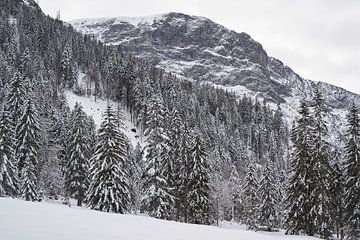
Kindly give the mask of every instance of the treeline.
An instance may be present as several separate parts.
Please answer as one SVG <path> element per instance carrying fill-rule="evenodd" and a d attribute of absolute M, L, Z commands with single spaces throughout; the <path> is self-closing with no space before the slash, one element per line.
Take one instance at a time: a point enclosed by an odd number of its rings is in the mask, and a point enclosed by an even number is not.
<path fill-rule="evenodd" d="M 181 80 L 154 67 L 122 53 L 120 47 L 109 47 L 74 31 L 71 26 L 46 16 L 36 7 L 24 5 L 21 1 L 5 1 L 1 7 L 0 28 L 0 101 L 2 109 L 0 123 L 0 195 L 19 197 L 32 201 L 47 198 L 75 198 L 78 205 L 85 204 L 96 210 L 121 213 L 141 211 L 158 218 L 203 224 L 213 224 L 220 220 L 233 220 L 247 224 L 250 229 L 263 229 L 272 230 L 281 227 L 288 229 L 288 234 L 299 234 L 318 235 L 328 239 L 335 232 L 353 239 L 359 238 L 358 158 L 359 154 L 358 138 L 359 132 L 357 110 L 354 105 L 349 116 L 349 129 L 346 149 L 330 144 L 326 126 L 324 102 L 318 91 L 311 103 L 303 101 L 299 112 L 300 116 L 291 133 L 292 148 L 290 153 L 288 127 L 282 118 L 281 109 L 271 110 L 263 103 L 245 96 L 240 99 L 232 93 L 206 85 Z M 131 146 L 121 130 L 121 111 L 108 108 L 105 113 L 103 123 L 97 131 L 93 120 L 85 114 L 78 103 L 71 112 L 66 102 L 63 91 L 71 91 L 91 97 L 112 100 L 131 113 L 132 118 L 144 140 L 144 146 Z M 86 74 L 85 87 L 78 79 L 79 73 Z M 291 168 L 287 169 L 287 160 L 291 158 Z"/>
<path fill-rule="evenodd" d="M 288 234 L 304 234 L 312 236 L 319 236 L 326 239 L 331 239 L 334 233 L 341 239 L 360 239 L 359 217 L 357 210 L 360 205 L 359 190 L 359 159 L 360 153 L 359 138 L 360 130 L 358 110 L 354 103 L 347 114 L 348 126 L 346 137 L 346 143 L 339 142 L 338 146 L 333 146 L 329 141 L 329 133 L 325 119 L 326 113 L 323 97 L 319 91 L 315 91 L 313 100 L 310 104 L 303 100 L 299 110 L 299 117 L 292 131 L 291 138 L 293 145 L 291 164 L 291 172 L 287 196 L 287 206 L 288 210 L 286 224 Z"/>
<path fill-rule="evenodd" d="M 4 115 L 9 114 L 11 122 L 7 122 L 8 128 L 7 137 L 12 149 L 7 154 L 15 170 L 18 181 L 17 196 L 22 195 L 30 201 L 44 197 L 75 197 L 82 203 L 86 197 L 85 185 L 82 189 L 73 190 L 71 174 L 76 175 L 79 181 L 88 186 L 90 179 L 84 176 L 91 172 L 89 161 L 95 150 L 95 127 L 92 120 L 86 117 L 86 126 L 81 130 L 74 129 L 77 113 L 68 108 L 63 92 L 68 88 L 79 94 L 88 94 L 96 98 L 106 98 L 119 102 L 127 109 L 149 145 L 147 149 L 153 148 L 159 151 L 156 141 L 166 150 L 170 149 L 168 145 L 177 144 L 167 158 L 177 162 L 169 162 L 170 175 L 180 172 L 175 168 L 181 166 L 189 170 L 188 159 L 193 159 L 194 145 L 198 136 L 207 156 L 204 166 L 208 178 L 210 212 L 213 216 L 205 222 L 211 222 L 221 219 L 239 218 L 237 203 L 242 195 L 238 189 L 244 178 L 248 163 L 266 164 L 269 160 L 285 177 L 285 164 L 288 153 L 288 137 L 287 128 L 282 119 L 281 109 L 273 113 L 265 104 L 246 97 L 238 101 L 234 94 L 208 86 L 180 80 L 174 76 L 122 53 L 120 48 L 106 46 L 74 31 L 71 26 L 46 16 L 36 7 L 22 4 L 22 1 L 6 1 L 1 9 L 0 26 L 0 98 Z M 132 196 L 133 202 L 131 209 L 140 209 L 142 204 L 136 201 L 143 190 L 142 185 L 168 188 L 176 207 L 167 207 L 172 210 L 160 217 L 178 219 L 182 221 L 190 221 L 190 213 L 175 213 L 181 209 L 187 209 L 193 205 L 180 206 L 180 194 L 173 190 L 178 183 L 161 170 L 161 179 L 168 179 L 166 184 L 162 180 L 158 183 L 152 183 L 151 177 L 141 172 L 132 176 L 140 175 L 136 186 L 130 186 L 136 197 Z M 129 147 L 127 154 L 142 163 L 141 170 L 146 169 L 148 164 L 154 164 L 158 170 L 159 160 L 147 160 L 155 157 L 151 151 Z M 80 85 L 78 79 L 79 72 L 86 74 L 87 79 L 85 88 Z M 83 149 L 83 155 L 70 154 L 71 149 Z M 194 195 L 192 183 L 188 183 L 185 191 Z M 83 140 L 86 136 L 91 139 L 88 147 Z M 145 153 L 146 163 L 140 160 L 141 152 Z M 71 165 L 85 162 L 79 169 Z M 26 182 L 28 187 L 20 191 L 21 186 Z M 9 161 L 2 160 L 2 164 L 10 164 Z M 182 195 L 181 199 L 188 199 L 188 195 Z M 188 171 L 182 178 L 190 176 Z M 28 175 L 31 180 L 22 179 Z M 156 136 L 160 131 L 164 133 Z"/>

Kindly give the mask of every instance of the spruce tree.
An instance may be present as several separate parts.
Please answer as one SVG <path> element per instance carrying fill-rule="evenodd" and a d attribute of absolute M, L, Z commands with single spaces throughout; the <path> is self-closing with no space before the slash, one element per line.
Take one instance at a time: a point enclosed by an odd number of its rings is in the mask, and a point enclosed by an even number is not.
<path fill-rule="evenodd" d="M 23 80 L 20 74 L 21 73 L 15 72 L 14 76 L 13 77 L 10 82 L 8 97 L 7 102 L 7 109 L 10 115 L 12 121 L 15 127 L 18 122 L 18 121 L 21 116 L 21 109 L 24 104 L 25 100 L 25 92 Z"/>
<path fill-rule="evenodd" d="M 312 120 L 310 115 L 310 111 L 304 99 L 300 105 L 299 114 L 300 116 L 292 130 L 291 139 L 293 146 L 292 156 L 290 165 L 291 169 L 291 174 L 289 182 L 289 186 L 287 192 L 287 206 L 288 210 L 287 219 L 287 234 L 296 234 L 305 233 L 310 235 L 313 234 L 312 225 L 312 221 L 309 217 L 309 214 L 311 207 L 309 203 L 310 193 L 309 189 L 311 158 L 310 125 Z"/>
<path fill-rule="evenodd" d="M 164 111 L 163 100 L 157 95 L 153 94 L 149 105 L 147 127 L 145 134 L 148 144 L 146 148 L 144 179 L 144 184 L 145 192 L 142 203 L 142 209 L 147 212 L 151 216 L 163 219 L 170 219 L 172 206 L 174 202 L 174 197 L 171 195 L 169 186 L 167 180 L 164 176 L 165 169 L 164 165 L 165 154 L 167 154 L 168 145 L 167 144 L 167 136 L 164 129 Z"/>
<path fill-rule="evenodd" d="M 175 199 L 174 207 L 173 211 L 175 211 L 175 218 L 179 221 L 182 196 L 182 187 L 180 174 L 181 170 L 181 165 L 183 164 L 181 156 L 181 146 L 182 136 L 181 136 L 183 128 L 183 123 L 177 111 L 175 110 L 169 115 L 169 120 L 170 124 L 169 124 L 167 145 L 169 146 L 165 159 L 166 168 L 167 168 L 165 177 L 168 183 L 172 195 L 174 195 Z"/>
<path fill-rule="evenodd" d="M 192 147 L 192 138 L 189 131 L 188 126 L 187 128 L 186 124 L 180 132 L 181 136 L 179 145 L 179 149 L 172 153 L 177 152 L 178 157 L 177 158 L 177 164 L 175 164 L 175 179 L 174 184 L 175 190 L 175 196 L 176 218 L 185 222 L 188 222 L 189 202 L 187 198 L 189 190 L 190 180 L 189 175 L 191 171 L 190 168 L 190 164 L 191 154 L 190 154 Z M 174 157 L 177 155 L 173 155 Z"/>
<path fill-rule="evenodd" d="M 231 169 L 230 175 L 228 181 L 229 188 L 231 195 L 231 199 L 230 199 L 232 204 L 231 209 L 232 214 L 231 215 L 231 221 L 238 221 L 240 216 L 240 212 L 239 214 L 241 200 L 240 195 L 240 189 L 241 187 L 239 174 L 235 165 L 233 165 Z"/>
<path fill-rule="evenodd" d="M 254 163 L 250 163 L 247 168 L 246 173 L 243 191 L 244 214 L 244 220 L 247 225 L 249 229 L 254 230 L 257 228 L 258 218 L 259 196 L 258 195 L 258 182 L 257 178 L 256 167 Z"/>
<path fill-rule="evenodd" d="M 16 130 L 16 158 L 18 162 L 18 169 L 21 183 L 20 188 L 21 197 L 28 201 L 34 201 L 38 199 L 37 187 L 39 166 L 38 165 L 38 156 L 40 131 L 38 117 L 37 112 L 33 103 L 31 99 L 28 99 L 25 104 L 22 110 L 22 115 L 19 120 Z"/>
<path fill-rule="evenodd" d="M 354 102 L 347 117 L 348 125 L 347 137 L 345 163 L 345 206 L 345 221 L 347 228 L 347 239 L 353 240 L 360 239 L 360 126 L 359 111 Z"/>
<path fill-rule="evenodd" d="M 130 181 L 131 203 L 132 208 L 131 209 L 132 212 L 136 212 L 140 209 L 141 205 L 141 199 L 143 192 L 143 185 L 142 172 L 144 168 L 143 151 L 143 149 L 139 142 L 138 142 L 135 148 L 131 153 L 132 166 L 130 168 L 129 181 Z"/>
<path fill-rule="evenodd" d="M 73 53 L 70 44 L 67 44 L 64 49 L 61 58 L 61 66 L 60 70 L 61 76 L 61 85 L 65 87 L 72 88 L 77 84 L 76 79 L 77 81 L 77 72 L 74 61 L 73 60 Z"/>
<path fill-rule="evenodd" d="M 104 119 L 98 132 L 98 139 L 95 153 L 91 159 L 91 175 L 90 173 L 91 182 L 86 200 L 87 204 L 93 209 L 101 211 L 119 213 L 123 214 L 129 211 L 131 197 L 130 192 L 127 167 L 129 166 L 129 160 L 126 140 L 123 134 L 118 129 L 117 125 L 119 120 L 116 118 L 116 114 L 109 104 L 103 116 Z"/>
<path fill-rule="evenodd" d="M 202 137 L 198 134 L 195 138 L 194 145 L 190 152 L 189 171 L 190 169 L 189 178 L 189 182 L 187 200 L 189 202 L 188 206 L 189 218 L 189 223 L 204 224 L 210 224 L 210 202 L 209 198 L 210 194 L 209 179 L 209 166 L 207 161 L 207 157 L 204 144 Z"/>
<path fill-rule="evenodd" d="M 272 163 L 268 162 L 263 171 L 262 177 L 260 182 L 259 191 L 260 200 L 261 202 L 259 208 L 259 224 L 266 227 L 269 232 L 274 228 L 279 227 L 279 211 L 278 211 L 280 203 L 280 193 L 278 187 L 278 181 L 277 183 L 274 170 L 274 166 Z"/>
<path fill-rule="evenodd" d="M 336 233 L 338 238 L 343 239 L 344 235 L 344 193 L 345 183 L 344 179 L 345 175 L 344 170 L 342 164 L 342 158 L 343 154 L 341 154 L 337 148 L 333 152 L 333 156 L 332 167 L 334 171 L 333 179 L 331 185 L 332 209 L 332 216 L 334 220 L 334 224 Z M 339 146 L 341 146 L 340 144 L 339 142 Z"/>
<path fill-rule="evenodd" d="M 90 156 L 89 141 L 87 131 L 88 128 L 87 123 L 87 117 L 85 113 L 84 113 L 80 104 L 76 103 L 74 110 L 73 110 L 70 122 L 70 127 L 68 133 L 69 137 L 67 145 L 67 156 L 68 158 L 66 163 L 65 178 L 65 186 L 66 192 L 68 196 L 73 196 L 77 201 L 77 205 L 81 206 L 83 201 L 86 196 L 86 192 L 89 184 L 88 175 L 89 177 L 89 160 Z"/>
<path fill-rule="evenodd" d="M 311 208 L 309 213 L 311 221 L 313 221 L 314 232 L 320 235 L 320 237 L 327 239 L 332 235 L 332 229 L 333 221 L 331 212 L 332 210 L 332 201 L 331 186 L 334 174 L 330 161 L 331 157 L 331 147 L 327 140 L 328 135 L 328 131 L 326 123 L 324 119 L 325 117 L 325 109 L 323 96 L 317 88 L 314 95 L 312 109 L 313 107 L 313 120 L 311 127 L 312 134 L 311 159 L 310 169 L 312 169 L 312 173 L 310 176 L 309 188 L 311 192 L 309 200 Z"/>
<path fill-rule="evenodd" d="M 8 112 L 4 109 L 1 113 L 0 120 L 0 196 L 8 195 L 9 196 L 15 197 L 17 194 L 18 187 L 17 170 L 15 162 L 14 149 L 14 143 L 15 145 L 14 136 L 14 132 L 12 127 L 13 125 L 9 116 Z"/>

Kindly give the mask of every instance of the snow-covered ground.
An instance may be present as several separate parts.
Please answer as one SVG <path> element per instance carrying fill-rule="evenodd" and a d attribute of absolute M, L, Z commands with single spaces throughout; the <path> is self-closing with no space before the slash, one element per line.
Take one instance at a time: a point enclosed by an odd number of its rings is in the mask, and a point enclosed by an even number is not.
<path fill-rule="evenodd" d="M 255 232 L 238 229 L 234 226 L 225 228 L 178 223 L 176 222 L 159 220 L 148 217 L 107 213 L 89 210 L 84 208 L 70 207 L 60 204 L 44 202 L 27 202 L 20 200 L 5 198 L 0 198 L 0 239 L 5 240 L 116 240 L 312 240 L 317 240 L 315 238 L 300 236 L 286 236 L 281 233 L 270 233 Z"/>

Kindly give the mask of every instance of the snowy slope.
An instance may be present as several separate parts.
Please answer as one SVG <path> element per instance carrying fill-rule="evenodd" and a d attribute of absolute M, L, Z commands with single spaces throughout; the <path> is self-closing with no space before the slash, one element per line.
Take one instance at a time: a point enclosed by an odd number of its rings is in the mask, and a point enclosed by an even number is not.
<path fill-rule="evenodd" d="M 216 227 L 185 224 L 139 216 L 114 214 L 107 213 L 88 210 L 83 208 L 69 207 L 64 205 L 44 202 L 27 202 L 19 200 L 0 198 L 0 239 L 5 240 L 104 240 L 312 240 L 317 239 L 310 237 L 286 236 L 281 233 L 267 233 L 247 231 L 238 229 L 227 229 Z"/>
<path fill-rule="evenodd" d="M 66 90 L 65 93 L 65 97 L 70 108 L 74 109 L 76 102 L 80 103 L 85 113 L 93 118 L 97 129 L 98 129 L 102 122 L 102 117 L 109 102 L 115 111 L 118 107 L 118 102 L 108 101 L 97 97 L 96 102 L 94 96 L 81 96 L 77 95 L 70 90 Z M 144 148 L 144 142 L 139 130 L 136 127 L 131 120 L 131 116 L 129 112 L 121 105 L 120 106 L 121 110 L 123 114 L 123 122 L 124 126 L 122 130 L 123 132 L 128 138 L 134 149 L 138 143 Z M 89 81 L 85 73 L 79 72 L 77 81 L 79 89 L 85 90 L 89 84 Z M 92 94 L 95 90 L 95 86 L 90 84 Z"/>
<path fill-rule="evenodd" d="M 99 127 L 102 121 L 102 116 L 106 109 L 108 103 L 109 102 L 101 99 L 94 100 L 96 99 L 93 97 L 79 96 L 74 93 L 70 91 L 66 91 L 65 94 L 66 99 L 71 109 L 73 109 L 77 101 L 82 105 L 84 112 L 88 115 L 93 117 L 96 126 Z M 143 143 L 140 134 L 138 130 L 131 121 L 131 117 L 129 112 L 122 108 L 123 116 L 124 129 L 122 130 L 128 138 L 134 148 L 135 148 L 138 143 L 143 147 Z M 117 103 L 111 101 L 110 103 L 114 109 L 117 109 Z"/>

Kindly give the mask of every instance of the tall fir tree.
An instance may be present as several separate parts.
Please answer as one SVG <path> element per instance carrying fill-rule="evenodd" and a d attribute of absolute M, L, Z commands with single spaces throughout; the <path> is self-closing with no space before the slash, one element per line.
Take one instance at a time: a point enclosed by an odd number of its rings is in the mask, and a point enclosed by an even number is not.
<path fill-rule="evenodd" d="M 300 116 L 292 130 L 291 138 L 293 145 L 292 156 L 290 165 L 291 174 L 287 191 L 287 206 L 288 210 L 286 222 L 287 228 L 287 234 L 296 234 L 305 233 L 309 235 L 313 234 L 312 225 L 312 221 L 309 217 L 309 214 L 311 207 L 309 203 L 310 194 L 309 185 L 311 171 L 310 167 L 311 163 L 311 140 L 310 142 L 311 134 L 310 127 L 312 119 L 310 113 L 307 103 L 303 100 L 300 105 L 299 114 Z"/>
<path fill-rule="evenodd" d="M 73 196 L 77 201 L 77 205 L 81 206 L 86 196 L 86 192 L 88 188 L 89 182 L 89 174 L 90 142 L 88 138 L 88 134 L 87 117 L 79 103 L 76 103 L 70 121 L 70 127 L 68 133 L 69 137 L 66 150 L 68 159 L 66 163 L 65 178 L 65 186 L 66 192 L 68 196 Z"/>
<path fill-rule="evenodd" d="M 258 215 L 259 201 L 258 188 L 259 188 L 257 175 L 256 170 L 256 165 L 253 163 L 249 163 L 248 167 L 246 171 L 246 174 L 244 182 L 243 194 L 244 212 L 244 220 L 247 225 L 249 229 L 254 230 L 257 228 L 258 220 Z"/>
<path fill-rule="evenodd" d="M 5 195 L 15 197 L 17 194 L 18 186 L 17 169 L 15 161 L 14 148 L 15 141 L 14 136 L 13 124 L 9 115 L 7 111 L 4 108 L 1 113 L 0 120 L 0 197 Z"/>
<path fill-rule="evenodd" d="M 77 74 L 77 70 L 75 64 L 73 60 L 73 52 L 70 44 L 68 42 L 64 48 L 63 52 L 61 56 L 61 65 L 60 69 L 61 77 L 61 82 L 60 84 L 65 87 L 72 88 L 76 85 Z"/>
<path fill-rule="evenodd" d="M 98 139 L 95 153 L 91 159 L 91 175 L 90 173 L 91 182 L 86 200 L 87 204 L 93 209 L 106 212 L 125 213 L 129 211 L 130 207 L 131 194 L 130 192 L 128 175 L 129 159 L 126 140 L 124 135 L 118 130 L 119 119 L 116 118 L 116 114 L 109 104 L 103 116 L 104 119 L 98 132 Z"/>
<path fill-rule="evenodd" d="M 309 200 L 310 202 L 311 208 L 309 213 L 314 225 L 314 232 L 324 238 L 329 239 L 332 234 L 333 221 L 332 216 L 332 201 L 331 186 L 334 175 L 334 171 L 331 164 L 331 153 L 332 149 L 330 144 L 327 140 L 328 134 L 328 129 L 325 120 L 325 110 L 324 99 L 318 88 L 316 88 L 314 94 L 313 103 L 312 107 L 313 111 L 312 115 L 314 120 L 311 126 L 312 135 L 311 156 L 311 163 L 310 167 L 312 170 L 310 177 L 309 187 L 311 192 Z"/>
<path fill-rule="evenodd" d="M 179 132 L 181 135 L 180 139 L 177 140 L 181 141 L 177 144 L 179 148 L 175 151 L 172 153 L 177 155 L 171 155 L 177 158 L 176 160 L 177 164 L 175 164 L 175 179 L 174 183 L 175 193 L 175 197 L 176 219 L 181 221 L 188 222 L 189 202 L 187 198 L 189 190 L 190 180 L 190 166 L 191 154 L 190 154 L 192 147 L 192 138 L 190 134 L 189 128 L 185 124 Z M 173 144 L 172 147 L 176 147 Z"/>
<path fill-rule="evenodd" d="M 210 224 L 210 200 L 209 173 L 210 169 L 208 164 L 207 157 L 203 140 L 199 133 L 195 138 L 194 145 L 190 152 L 189 171 L 190 169 L 189 178 L 189 182 L 187 200 L 189 203 L 188 213 L 189 217 L 189 222 L 199 224 Z"/>
<path fill-rule="evenodd" d="M 360 126 L 359 111 L 354 102 L 350 109 L 349 113 L 347 117 L 348 125 L 347 137 L 345 163 L 345 203 L 345 221 L 347 228 L 347 239 L 351 240 L 360 239 Z"/>
<path fill-rule="evenodd" d="M 168 137 L 165 132 L 164 125 L 164 110 L 163 101 L 161 97 L 155 94 L 153 94 L 149 105 L 147 127 L 145 134 L 148 144 L 146 148 L 144 179 L 144 184 L 145 192 L 142 203 L 142 209 L 147 212 L 151 216 L 163 219 L 170 219 L 172 206 L 174 202 L 174 198 L 170 191 L 170 189 L 167 180 L 164 176 L 164 172 L 167 170 L 164 163 L 165 155 L 168 151 L 167 141 Z"/>
<path fill-rule="evenodd" d="M 37 190 L 39 168 L 38 163 L 38 157 L 40 130 L 38 116 L 36 109 L 33 103 L 33 100 L 29 98 L 26 102 L 22 110 L 22 115 L 19 120 L 16 130 L 16 158 L 18 162 L 18 169 L 20 177 L 21 184 L 20 185 L 20 193 L 23 198 L 28 201 L 34 201 L 38 199 L 38 188 Z"/>
<path fill-rule="evenodd" d="M 177 111 L 175 110 L 169 114 L 169 125 L 167 133 L 168 137 L 167 142 L 168 148 L 167 153 L 164 160 L 166 167 L 165 176 L 164 176 L 169 186 L 171 193 L 175 198 L 175 202 L 172 210 L 174 214 L 176 219 L 179 220 L 179 211 L 181 203 L 181 191 L 180 170 L 182 162 L 181 159 L 181 141 L 182 137 L 181 135 L 183 127 L 183 123 Z"/>
<path fill-rule="evenodd" d="M 345 181 L 344 179 L 345 175 L 342 162 L 342 158 L 344 154 L 341 153 L 338 148 L 334 148 L 333 154 L 332 167 L 334 171 L 333 179 L 331 184 L 332 204 L 332 216 L 334 220 L 334 226 L 336 234 L 338 239 L 344 239 L 344 198 L 345 190 L 344 192 L 345 185 Z M 342 147 L 340 142 L 338 146 Z"/>
<path fill-rule="evenodd" d="M 268 231 L 272 231 L 273 228 L 279 227 L 279 207 L 281 199 L 280 192 L 278 188 L 279 183 L 276 181 L 276 177 L 274 169 L 274 165 L 270 162 L 268 162 L 265 167 L 263 171 L 262 177 L 260 181 L 259 190 L 259 196 L 261 202 L 259 206 L 259 224 L 266 227 Z"/>
<path fill-rule="evenodd" d="M 15 72 L 13 77 L 10 82 L 7 103 L 7 110 L 8 110 L 13 123 L 15 128 L 18 121 L 21 116 L 21 109 L 24 104 L 26 95 L 25 96 L 25 92 L 23 80 L 20 73 L 19 72 Z"/>

